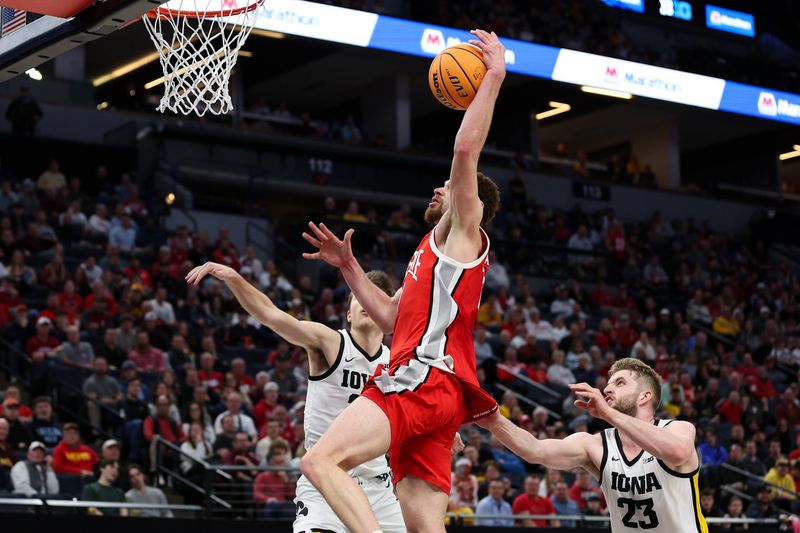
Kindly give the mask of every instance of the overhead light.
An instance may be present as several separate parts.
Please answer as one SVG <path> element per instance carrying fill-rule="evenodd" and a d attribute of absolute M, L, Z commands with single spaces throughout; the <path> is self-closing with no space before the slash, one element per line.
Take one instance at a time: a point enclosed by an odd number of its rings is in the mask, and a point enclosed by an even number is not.
<path fill-rule="evenodd" d="M 252 34 L 264 37 L 276 39 L 283 39 L 287 36 L 283 33 L 260 29 L 256 28 L 251 31 Z"/>
<path fill-rule="evenodd" d="M 622 99 L 630 99 L 634 96 L 631 93 L 601 88 L 590 86 L 582 86 L 581 89 L 584 92 Z"/>
<path fill-rule="evenodd" d="M 779 155 L 779 160 L 783 161 L 786 160 L 798 157 L 800 157 L 800 145 L 794 145 L 794 151 L 783 153 Z"/>
<path fill-rule="evenodd" d="M 109 106 L 110 105 L 108 101 L 104 101 L 99 104 L 96 107 L 97 110 L 100 111 L 107 109 Z"/>
<path fill-rule="evenodd" d="M 551 101 L 547 104 L 553 109 L 536 114 L 535 117 L 537 120 L 541 120 L 563 113 L 567 112 L 571 110 L 571 106 L 569 104 Z"/>
<path fill-rule="evenodd" d="M 39 70 L 34 67 L 27 70 L 25 73 L 28 77 L 35 81 L 40 81 L 44 78 L 42 74 Z"/>
<path fill-rule="evenodd" d="M 92 80 L 92 84 L 95 88 L 111 81 L 149 64 L 157 60 L 160 54 L 156 51 L 125 64 L 99 77 Z"/>
<path fill-rule="evenodd" d="M 249 58 L 253 57 L 253 52 L 244 50 L 240 50 L 237 54 L 241 57 Z"/>
<path fill-rule="evenodd" d="M 172 205 L 175 201 L 176 197 L 174 193 L 170 192 L 165 197 L 165 203 L 168 205 Z"/>

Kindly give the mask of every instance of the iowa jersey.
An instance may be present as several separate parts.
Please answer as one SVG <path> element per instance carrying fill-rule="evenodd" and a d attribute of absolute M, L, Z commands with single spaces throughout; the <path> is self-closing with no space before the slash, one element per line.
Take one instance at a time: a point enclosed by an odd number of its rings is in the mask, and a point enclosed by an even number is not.
<path fill-rule="evenodd" d="M 336 359 L 327 371 L 317 376 L 310 376 L 307 391 L 304 425 L 305 433 L 305 446 L 307 450 L 315 444 L 337 416 L 360 394 L 368 378 L 379 368 L 389 367 L 389 350 L 383 343 L 376 354 L 368 354 L 354 340 L 347 330 L 342 329 L 337 332 L 341 335 L 340 348 Z M 358 466 L 349 472 L 354 476 L 372 477 L 384 475 L 390 471 L 385 457 L 380 457 Z"/>
<path fill-rule="evenodd" d="M 708 533 L 708 529 L 700 508 L 698 480 L 698 470 L 688 473 L 680 473 L 671 469 L 659 459 L 643 449 L 632 461 L 625 456 L 618 431 L 614 428 L 603 430 L 603 456 L 600 469 L 601 487 L 606 497 L 611 520 L 611 528 L 614 533 L 647 531 L 654 533 Z M 656 419 L 655 424 L 659 427 L 664 427 L 673 421 Z"/>

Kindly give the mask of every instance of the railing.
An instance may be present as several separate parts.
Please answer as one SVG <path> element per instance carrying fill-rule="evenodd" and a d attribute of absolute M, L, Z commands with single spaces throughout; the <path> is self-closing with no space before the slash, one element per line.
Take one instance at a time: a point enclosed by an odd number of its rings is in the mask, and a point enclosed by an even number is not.
<path fill-rule="evenodd" d="M 73 397 L 81 399 L 83 405 L 93 404 L 97 406 L 102 412 L 120 425 L 124 420 L 118 412 L 104 404 L 84 394 L 82 390 L 62 381 L 57 381 L 49 386 L 48 391 L 53 398 L 53 407 L 86 425 L 90 425 L 90 421 L 80 410 L 76 411 L 71 408 L 69 402 L 59 401 L 61 390 L 67 390 Z M 31 388 L 32 378 L 29 373 L 35 365 L 30 357 L 5 339 L 0 336 L 0 345 L 3 349 L 4 357 L 0 357 L 0 365 L 11 375 L 22 382 L 26 387 Z M 101 428 L 93 428 L 105 438 L 111 438 L 115 436 Z M 48 373 L 54 370 L 52 362 L 46 361 L 37 365 L 43 365 Z M 24 367 L 28 372 L 19 372 Z M 50 381 L 48 376 L 45 381 Z"/>
<path fill-rule="evenodd" d="M 799 495 L 796 491 L 787 489 L 773 483 L 767 481 L 763 478 L 753 474 L 750 472 L 739 468 L 725 462 L 724 462 L 719 465 L 719 467 L 736 473 L 754 482 L 773 488 L 777 489 L 790 495 L 796 499 Z"/>
<path fill-rule="evenodd" d="M 510 392 L 520 401 L 528 405 L 533 407 L 534 409 L 540 407 L 546 410 L 549 416 L 557 420 L 561 420 L 561 415 L 551 410 L 545 406 L 521 394 L 498 382 L 494 385 L 505 393 L 506 392 Z"/>
<path fill-rule="evenodd" d="M 48 514 L 53 513 L 54 509 L 113 509 L 144 510 L 187 512 L 197 515 L 204 510 L 200 505 L 170 504 L 126 503 L 91 501 L 81 501 L 73 499 L 28 498 L 14 498 L 0 497 L 0 512 L 6 507 L 29 507 Z"/>
<path fill-rule="evenodd" d="M 269 242 L 274 240 L 274 236 L 269 234 L 269 232 L 261 226 L 250 220 L 247 220 L 245 226 L 245 240 L 246 244 L 254 246 L 258 250 L 266 257 L 273 257 L 274 255 L 267 247 L 251 237 L 251 233 L 260 233 L 264 238 L 264 242 Z"/>
<path fill-rule="evenodd" d="M 215 504 L 225 509 L 232 509 L 232 505 L 215 494 L 209 488 L 213 483 L 214 476 L 219 476 L 229 482 L 233 480 L 232 476 L 204 460 L 195 458 L 186 454 L 178 447 L 155 434 L 156 446 L 156 454 L 157 470 L 160 475 L 173 479 L 191 491 L 201 496 L 205 503 L 204 510 L 209 513 Z M 180 460 L 176 463 L 180 465 L 183 460 L 189 460 L 203 469 L 203 486 L 199 485 L 180 472 L 180 466 L 175 468 L 165 465 L 164 456 L 164 448 L 171 450 Z"/>
<path fill-rule="evenodd" d="M 446 516 L 457 523 L 465 525 L 469 525 L 474 521 L 485 519 L 486 520 L 510 520 L 519 521 L 523 520 L 544 521 L 569 521 L 576 522 L 576 527 L 584 527 L 590 523 L 610 523 L 610 516 L 560 515 L 550 515 L 516 514 L 507 515 L 499 514 L 475 514 L 448 512 Z M 781 524 L 780 520 L 773 518 L 762 519 L 746 518 L 720 518 L 710 517 L 705 519 L 708 524 L 753 525 L 762 525 L 775 526 Z"/>

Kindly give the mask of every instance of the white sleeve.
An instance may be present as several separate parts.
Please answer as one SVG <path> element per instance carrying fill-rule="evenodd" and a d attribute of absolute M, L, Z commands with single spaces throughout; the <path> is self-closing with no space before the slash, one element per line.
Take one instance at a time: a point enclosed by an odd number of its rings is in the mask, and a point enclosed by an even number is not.
<path fill-rule="evenodd" d="M 222 434 L 221 422 L 224 415 L 227 414 L 227 410 L 217 416 L 214 422 L 214 431 L 218 436 L 221 432 Z"/>
<path fill-rule="evenodd" d="M 243 428 L 246 433 L 250 436 L 257 436 L 257 431 L 255 427 L 255 423 L 251 417 L 247 415 L 241 415 L 243 420 Z"/>
<path fill-rule="evenodd" d="M 15 493 L 23 494 L 27 496 L 32 496 L 36 494 L 35 490 L 33 490 L 30 484 L 30 480 L 27 467 L 24 461 L 20 461 L 13 466 L 10 473 Z"/>
<path fill-rule="evenodd" d="M 52 468 L 48 467 L 46 471 L 47 481 L 46 479 L 48 494 L 58 494 L 60 491 L 60 485 L 57 477 Z"/>

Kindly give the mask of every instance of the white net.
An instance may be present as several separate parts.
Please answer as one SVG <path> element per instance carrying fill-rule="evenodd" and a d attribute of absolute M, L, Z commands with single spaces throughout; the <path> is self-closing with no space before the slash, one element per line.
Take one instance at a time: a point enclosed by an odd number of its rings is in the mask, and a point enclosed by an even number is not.
<path fill-rule="evenodd" d="M 202 116 L 206 113 L 225 114 L 233 109 L 229 88 L 230 75 L 236 63 L 240 49 L 250 33 L 257 17 L 258 8 L 265 0 L 170 0 L 151 13 L 143 16 L 143 21 L 159 53 L 164 76 L 164 94 L 157 109 L 162 113 L 168 110 L 177 114 Z"/>

